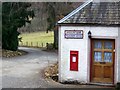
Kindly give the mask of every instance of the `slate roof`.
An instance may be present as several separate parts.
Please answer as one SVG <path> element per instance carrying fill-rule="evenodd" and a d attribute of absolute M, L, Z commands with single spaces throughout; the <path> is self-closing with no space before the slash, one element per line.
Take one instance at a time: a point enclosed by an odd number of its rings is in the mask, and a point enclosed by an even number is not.
<path fill-rule="evenodd" d="M 101 24 L 105 25 L 103 24 L 108 25 L 119 25 L 120 23 L 120 1 L 118 2 L 94 2 L 90 1 L 90 2 L 83 3 L 85 4 L 79 7 L 75 10 L 59 21 L 58 20 L 58 24 L 72 24 L 74 23 L 77 24 L 75 23 L 80 24 Z"/>

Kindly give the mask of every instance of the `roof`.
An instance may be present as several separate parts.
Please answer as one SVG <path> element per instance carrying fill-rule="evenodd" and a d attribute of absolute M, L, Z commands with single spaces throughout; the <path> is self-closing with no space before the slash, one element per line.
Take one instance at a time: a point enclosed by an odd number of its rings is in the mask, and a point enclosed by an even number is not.
<path fill-rule="evenodd" d="M 77 24 L 75 23 L 80 24 L 101 24 L 105 25 L 103 24 L 108 25 L 116 25 L 120 24 L 120 1 L 118 2 L 94 2 L 91 0 L 86 1 L 83 5 L 80 6 L 72 12 L 59 21 L 58 20 L 58 24 L 74 24 L 72 23 Z"/>

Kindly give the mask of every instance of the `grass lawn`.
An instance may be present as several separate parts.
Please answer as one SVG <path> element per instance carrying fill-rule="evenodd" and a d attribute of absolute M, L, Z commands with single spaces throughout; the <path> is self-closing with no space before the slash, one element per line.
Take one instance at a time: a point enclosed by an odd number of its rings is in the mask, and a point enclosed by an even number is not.
<path fill-rule="evenodd" d="M 49 32 L 47 33 L 42 31 L 40 32 L 26 33 L 20 35 L 19 37 L 22 37 L 22 44 L 21 42 L 18 44 L 25 46 L 37 46 L 42 47 L 46 46 L 46 43 L 53 43 L 54 37 L 54 33 L 53 32 Z"/>

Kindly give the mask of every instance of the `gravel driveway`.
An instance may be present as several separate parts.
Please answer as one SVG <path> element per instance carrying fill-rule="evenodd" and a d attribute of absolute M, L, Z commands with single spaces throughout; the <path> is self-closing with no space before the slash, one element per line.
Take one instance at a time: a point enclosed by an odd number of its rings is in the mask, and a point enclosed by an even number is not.
<path fill-rule="evenodd" d="M 23 47 L 18 48 L 22 50 L 29 52 L 27 53 L 29 54 L 25 55 L 12 58 L 3 58 L 1 62 L 0 60 L 0 63 L 2 63 L 2 67 L 0 67 L 0 68 L 2 71 L 2 75 L 0 77 L 2 77 L 2 88 L 62 88 L 87 88 L 101 88 L 100 86 L 88 85 L 77 85 L 65 84 L 61 84 L 54 81 L 50 79 L 45 79 L 44 76 L 43 70 L 48 66 L 53 64 L 57 62 L 57 57 L 58 57 L 57 53 L 53 52 L 48 52 L 40 50 L 42 49 L 29 48 Z M 112 90 L 111 88 L 110 90 Z"/>
<path fill-rule="evenodd" d="M 2 87 L 5 88 L 34 88 L 45 87 L 49 87 L 48 85 L 49 81 L 44 79 L 43 74 L 43 69 L 49 65 L 50 65 L 57 62 L 57 54 L 53 52 L 49 52 L 43 51 L 39 49 L 31 48 L 20 47 L 19 49 L 29 52 L 27 53 L 29 54 L 25 55 L 12 58 L 3 58 L 2 61 Z"/>

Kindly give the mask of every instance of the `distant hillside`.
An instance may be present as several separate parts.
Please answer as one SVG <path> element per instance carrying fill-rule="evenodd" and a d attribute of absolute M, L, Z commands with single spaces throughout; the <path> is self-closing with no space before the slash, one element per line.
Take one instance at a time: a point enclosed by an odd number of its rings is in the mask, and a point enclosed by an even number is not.
<path fill-rule="evenodd" d="M 32 2 L 31 5 L 32 5 L 30 9 L 33 9 L 35 13 L 35 17 L 32 21 L 31 24 L 26 24 L 26 26 L 19 29 L 19 31 L 23 33 L 26 32 L 32 32 L 41 31 L 45 31 L 49 29 L 49 27 L 52 27 L 50 24 L 51 21 L 52 25 L 56 23 L 54 22 L 58 22 L 57 21 L 65 16 L 73 10 L 79 6 L 82 2 Z M 52 12 L 52 16 L 51 14 Z"/>

